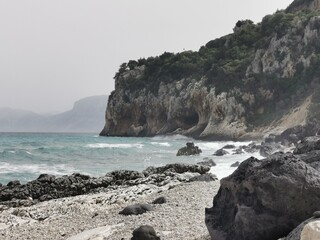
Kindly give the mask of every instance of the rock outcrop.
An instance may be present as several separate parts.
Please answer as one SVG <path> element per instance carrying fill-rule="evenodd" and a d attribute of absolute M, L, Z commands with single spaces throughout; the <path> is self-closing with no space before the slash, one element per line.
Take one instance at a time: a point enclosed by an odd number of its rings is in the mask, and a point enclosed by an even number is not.
<path fill-rule="evenodd" d="M 255 24 L 249 20 L 237 22 L 234 33 L 209 42 L 196 52 L 188 51 L 176 54 L 165 53 L 160 56 L 136 61 L 132 60 L 127 63 L 122 64 L 115 78 L 115 91 L 110 95 L 106 112 L 106 123 L 101 136 L 152 136 L 162 134 L 180 134 L 205 139 L 241 139 L 262 137 L 268 133 L 278 133 L 288 128 L 300 124 L 304 125 L 312 119 L 319 118 L 319 80 L 320 50 L 319 43 L 320 31 L 319 0 L 297 0 L 285 11 L 279 11 L 274 14 L 264 17 L 261 23 Z M 308 11 L 298 11 L 302 9 L 308 9 Z M 278 122 L 283 122 L 280 128 Z"/>
<path fill-rule="evenodd" d="M 320 194 L 320 172 L 308 163 L 299 155 L 277 153 L 267 158 L 262 160 L 251 158 L 241 163 L 237 170 L 231 175 L 221 180 L 221 186 L 218 193 L 214 199 L 212 208 L 206 210 L 206 224 L 212 239 L 219 240 L 275 240 L 285 236 L 303 221 L 311 216 L 315 211 L 319 210 Z"/>
<path fill-rule="evenodd" d="M 162 167 L 150 167 L 142 172 L 119 170 L 108 173 L 104 176 L 96 178 L 77 173 L 68 176 L 56 177 L 52 175 L 42 174 L 35 180 L 21 185 L 19 181 L 14 181 L 10 182 L 6 185 L 0 186 L 0 205 L 8 205 L 13 207 L 24 206 L 28 206 L 36 203 L 40 201 L 45 201 L 60 198 L 97 192 L 102 191 L 106 191 L 110 189 L 114 190 L 120 187 L 129 186 L 133 186 L 145 184 L 149 184 L 157 186 L 163 186 L 178 182 L 189 182 L 192 178 L 206 174 L 210 169 L 210 167 L 206 166 L 182 164 L 169 164 Z M 210 180 L 216 180 L 214 177 Z"/>
<path fill-rule="evenodd" d="M 194 155 L 198 155 L 203 151 L 197 146 L 195 146 L 193 142 L 188 142 L 187 144 L 186 142 L 186 147 L 182 147 L 184 148 L 179 149 L 176 155 L 179 156 L 184 156 L 182 155 L 189 156 Z"/>

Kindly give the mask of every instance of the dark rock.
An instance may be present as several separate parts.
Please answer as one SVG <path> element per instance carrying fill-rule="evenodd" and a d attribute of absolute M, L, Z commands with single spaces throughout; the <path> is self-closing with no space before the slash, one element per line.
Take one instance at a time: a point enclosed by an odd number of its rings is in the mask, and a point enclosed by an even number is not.
<path fill-rule="evenodd" d="M 236 149 L 234 150 L 233 151 L 233 155 L 239 154 L 243 154 L 244 153 L 242 149 Z"/>
<path fill-rule="evenodd" d="M 163 204 L 167 202 L 167 199 L 164 197 L 160 197 L 156 199 L 151 203 L 156 204 Z"/>
<path fill-rule="evenodd" d="M 133 238 L 132 236 L 131 240 L 160 240 L 160 237 L 157 236 L 155 231 L 154 228 L 148 225 L 144 225 L 138 228 L 133 231 Z"/>
<path fill-rule="evenodd" d="M 57 178 L 53 175 L 46 174 L 42 174 L 36 179 L 40 182 L 46 182 L 50 183 L 55 181 L 54 180 Z"/>
<path fill-rule="evenodd" d="M 177 163 L 175 164 L 168 164 L 162 167 L 149 167 L 145 170 L 142 172 L 147 176 L 154 174 L 160 174 L 164 173 L 169 170 L 172 172 L 181 174 L 182 173 L 189 172 L 203 174 L 209 171 L 211 167 L 199 165 L 183 164 Z"/>
<path fill-rule="evenodd" d="M 210 166 L 208 167 L 216 166 L 216 163 L 211 159 L 209 159 L 204 161 L 198 162 L 197 163 L 197 164 L 205 166 Z"/>
<path fill-rule="evenodd" d="M 108 177 L 112 177 L 115 180 L 123 181 L 134 180 L 139 178 L 143 178 L 144 176 L 145 175 L 141 173 L 136 171 L 124 170 L 115 170 L 117 171 L 113 171 L 105 175 Z"/>
<path fill-rule="evenodd" d="M 307 153 L 313 150 L 320 150 L 320 137 L 316 136 L 312 136 L 314 137 L 309 137 L 305 138 L 297 145 L 295 151 L 294 149 L 294 154 L 300 154 Z"/>
<path fill-rule="evenodd" d="M 222 147 L 224 149 L 233 149 L 237 147 L 234 145 L 229 144 Z"/>
<path fill-rule="evenodd" d="M 126 207 L 121 211 L 120 210 L 119 214 L 126 215 L 137 215 L 145 213 L 148 211 L 153 211 L 153 207 L 151 205 L 147 204 L 133 204 L 135 205 L 130 205 Z"/>
<path fill-rule="evenodd" d="M 217 195 L 215 196 L 212 208 L 206 210 L 206 224 L 212 239 L 227 240 L 231 239 L 244 240 L 271 240 L 280 238 L 285 236 L 293 229 L 319 209 L 320 195 L 320 172 L 315 169 L 303 161 L 297 156 L 290 154 L 277 153 L 263 160 L 259 160 L 252 157 L 241 163 L 234 173 L 220 181 L 221 185 Z"/>
<path fill-rule="evenodd" d="M 240 146 L 239 149 L 243 150 L 248 153 L 253 153 L 259 151 L 261 146 L 254 143 L 249 143 L 251 144 Z"/>
<path fill-rule="evenodd" d="M 259 152 L 261 156 L 266 157 L 270 156 L 272 154 L 277 151 L 281 149 L 281 145 L 277 143 L 266 143 L 262 142 L 259 148 Z"/>
<path fill-rule="evenodd" d="M 150 167 L 141 173 L 134 171 L 128 171 L 122 170 L 109 173 L 105 176 L 96 178 L 77 173 L 60 177 L 56 177 L 52 175 L 42 174 L 35 180 L 21 185 L 19 181 L 13 181 L 4 186 L 0 186 L 0 205 L 5 205 L 13 207 L 26 206 L 41 201 L 46 201 L 54 199 L 104 191 L 111 188 L 116 189 L 118 185 L 131 186 L 150 183 L 159 186 L 163 186 L 167 184 L 172 180 L 183 182 L 187 182 L 193 177 L 187 174 L 185 176 L 179 175 L 187 172 L 194 173 L 203 174 L 209 171 L 210 167 L 206 166 L 186 164 L 169 164 L 162 167 Z"/>
<path fill-rule="evenodd" d="M 186 145 L 186 147 L 184 147 L 178 150 L 177 154 L 175 155 L 180 156 L 184 155 L 187 156 L 194 155 L 198 155 L 202 152 L 200 148 L 199 150 L 199 147 L 195 146 L 193 142 L 188 142 Z"/>
<path fill-rule="evenodd" d="M 202 182 L 209 182 L 218 180 L 218 177 L 217 179 L 216 175 L 210 173 L 206 173 L 206 174 L 199 175 L 191 178 L 189 181 L 192 182 L 197 182 L 195 181 Z"/>
<path fill-rule="evenodd" d="M 8 182 L 7 186 L 10 187 L 20 186 L 21 185 L 20 181 L 16 180 L 14 181 L 12 181 Z"/>
<path fill-rule="evenodd" d="M 231 165 L 230 167 L 238 167 L 240 164 L 240 162 L 238 161 L 232 164 Z"/>
<path fill-rule="evenodd" d="M 216 151 L 213 155 L 218 156 L 222 156 L 228 154 L 228 152 L 223 149 L 220 149 Z"/>
<path fill-rule="evenodd" d="M 269 136 L 265 138 L 264 142 L 267 143 L 272 143 L 276 142 L 276 135 L 274 134 L 270 134 Z"/>
<path fill-rule="evenodd" d="M 316 218 L 320 218 L 320 211 L 316 211 L 313 213 L 313 217 Z"/>

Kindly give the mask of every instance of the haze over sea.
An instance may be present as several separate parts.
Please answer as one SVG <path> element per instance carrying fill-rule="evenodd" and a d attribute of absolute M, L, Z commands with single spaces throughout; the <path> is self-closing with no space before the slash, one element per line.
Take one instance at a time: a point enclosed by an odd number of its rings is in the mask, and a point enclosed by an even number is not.
<path fill-rule="evenodd" d="M 260 158 L 260 154 L 247 154 L 235 155 L 229 154 L 222 157 L 218 157 L 211 155 L 217 150 L 228 144 L 233 144 L 237 146 L 250 144 L 247 142 L 210 142 L 194 140 L 180 135 L 172 136 L 159 136 L 151 138 L 100 137 L 94 134 L 30 133 L 0 133 L 0 183 L 5 184 L 13 180 L 18 180 L 24 183 L 28 181 L 36 179 L 40 174 L 45 173 L 57 175 L 63 175 L 78 172 L 92 176 L 101 176 L 110 171 L 122 169 L 142 171 L 149 166 L 161 166 L 170 163 L 195 163 L 201 161 L 206 157 L 213 159 L 218 165 L 212 168 L 211 172 L 217 175 L 219 179 L 232 173 L 235 169 L 229 166 L 236 161 L 242 161 L 253 155 Z M 203 150 L 200 156 L 176 156 L 177 150 L 185 145 L 187 141 L 192 141 Z"/>

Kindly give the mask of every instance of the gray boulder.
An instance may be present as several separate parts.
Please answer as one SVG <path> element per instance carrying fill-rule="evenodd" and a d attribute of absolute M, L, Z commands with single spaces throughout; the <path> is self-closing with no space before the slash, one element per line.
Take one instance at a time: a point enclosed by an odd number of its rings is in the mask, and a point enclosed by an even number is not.
<path fill-rule="evenodd" d="M 157 236 L 155 231 L 154 228 L 148 225 L 144 225 L 138 228 L 133 231 L 133 238 L 132 236 L 131 240 L 160 240 L 160 237 Z"/>
<path fill-rule="evenodd" d="M 287 236 L 289 232 L 319 209 L 320 195 L 320 172 L 293 154 L 289 154 L 277 153 L 263 160 L 259 160 L 252 157 L 241 163 L 237 170 L 229 176 L 221 180 L 221 185 L 217 195 L 215 196 L 212 208 L 206 209 L 206 224 L 212 239 L 219 240 L 275 240 Z"/>
<path fill-rule="evenodd" d="M 202 152 L 200 148 L 199 150 L 199 147 L 195 146 L 193 142 L 188 142 L 187 144 L 186 142 L 186 147 L 184 147 L 178 150 L 177 154 L 175 155 L 179 156 L 183 156 L 183 155 L 187 156 L 194 155 L 198 155 Z"/>
<path fill-rule="evenodd" d="M 216 163 L 211 159 L 206 159 L 206 160 L 199 162 L 197 162 L 197 164 L 205 166 L 210 166 L 208 167 L 216 166 Z"/>
<path fill-rule="evenodd" d="M 228 154 L 228 152 L 227 151 L 223 149 L 220 149 L 216 151 L 213 155 L 218 156 L 222 156 Z"/>
<path fill-rule="evenodd" d="M 240 164 L 240 162 L 238 161 L 232 164 L 231 165 L 230 167 L 238 167 Z"/>
<path fill-rule="evenodd" d="M 135 205 L 130 205 L 126 207 L 121 211 L 120 210 L 119 214 L 124 215 L 139 215 L 147 212 L 148 211 L 153 211 L 153 207 L 151 205 L 147 204 L 133 204 Z"/>

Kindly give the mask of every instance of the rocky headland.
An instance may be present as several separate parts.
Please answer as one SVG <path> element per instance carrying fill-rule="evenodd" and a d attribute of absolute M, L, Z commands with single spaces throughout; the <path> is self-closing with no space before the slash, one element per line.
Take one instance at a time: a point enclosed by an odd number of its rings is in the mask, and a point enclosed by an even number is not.
<path fill-rule="evenodd" d="M 175 54 L 166 52 L 160 56 L 130 61 L 121 65 L 115 76 L 115 91 L 110 95 L 106 112 L 106 123 L 101 136 L 152 136 L 160 134 L 182 134 L 196 138 L 207 139 L 247 139 L 260 138 L 270 133 L 279 133 L 288 128 L 293 127 L 299 124 L 303 125 L 314 119 L 319 117 L 319 81 L 320 51 L 319 42 L 320 28 L 319 1 L 311 0 L 296 0 L 286 9 L 264 17 L 261 23 L 255 24 L 249 20 L 242 20 L 237 22 L 233 33 L 211 41 L 204 45 L 197 51 L 187 51 Z"/>

